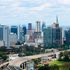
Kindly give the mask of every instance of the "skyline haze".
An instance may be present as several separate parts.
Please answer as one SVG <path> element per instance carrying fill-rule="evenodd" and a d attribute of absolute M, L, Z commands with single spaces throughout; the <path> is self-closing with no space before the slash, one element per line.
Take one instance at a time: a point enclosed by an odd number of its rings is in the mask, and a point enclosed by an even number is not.
<path fill-rule="evenodd" d="M 47 24 L 45 25 L 50 25 L 54 22 L 56 21 L 56 16 L 58 16 L 59 22 L 60 25 L 63 26 L 70 26 L 70 18 L 69 20 L 70 16 L 70 0 L 58 0 L 54 1 L 50 0 L 42 0 L 44 1 L 40 0 L 0 0 L 0 24 L 11 25 L 25 25 L 29 23 L 31 23 L 35 25 L 35 22 L 38 20 L 43 22 L 43 21 Z"/>

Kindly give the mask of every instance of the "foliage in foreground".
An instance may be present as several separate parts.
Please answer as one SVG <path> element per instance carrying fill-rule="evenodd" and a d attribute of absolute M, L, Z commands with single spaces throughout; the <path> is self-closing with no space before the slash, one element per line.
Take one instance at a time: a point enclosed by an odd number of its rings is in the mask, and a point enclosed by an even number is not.
<path fill-rule="evenodd" d="M 57 60 L 62 61 L 69 62 L 70 60 L 70 51 L 63 51 L 65 52 L 60 52 L 59 57 L 59 59 Z"/>

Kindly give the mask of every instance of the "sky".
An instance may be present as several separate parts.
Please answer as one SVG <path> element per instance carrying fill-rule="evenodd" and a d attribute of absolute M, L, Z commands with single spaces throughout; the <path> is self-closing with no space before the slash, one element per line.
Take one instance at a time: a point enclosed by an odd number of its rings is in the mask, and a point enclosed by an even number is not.
<path fill-rule="evenodd" d="M 58 16 L 59 22 L 60 25 L 63 26 L 70 26 L 70 0 L 0 0 L 0 24 L 9 25 L 25 25 L 29 23 L 33 23 L 31 24 L 35 25 L 37 20 L 41 21 L 41 23 L 44 22 L 47 24 L 45 25 L 50 25 L 54 22 L 56 21 L 56 16 Z"/>

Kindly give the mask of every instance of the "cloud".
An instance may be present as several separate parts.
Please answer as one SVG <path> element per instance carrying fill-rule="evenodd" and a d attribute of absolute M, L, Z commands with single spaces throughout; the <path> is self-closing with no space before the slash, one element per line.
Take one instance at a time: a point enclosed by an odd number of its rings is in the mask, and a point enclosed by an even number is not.
<path fill-rule="evenodd" d="M 69 5 L 70 4 L 70 0 L 59 0 L 57 1 L 61 4 Z"/>
<path fill-rule="evenodd" d="M 53 6 L 49 3 L 45 3 L 41 5 L 36 7 L 31 8 L 29 9 L 33 12 L 38 12 L 42 11 L 47 8 L 51 8 L 49 7 Z"/>
<path fill-rule="evenodd" d="M 55 2 L 52 0 L 0 0 L 0 19 L 1 17 L 0 22 L 2 21 L 2 23 L 5 23 L 4 20 L 7 21 L 5 20 L 9 21 L 10 24 L 10 22 L 13 23 L 15 22 L 16 24 L 16 20 L 18 24 L 19 23 L 26 21 L 24 20 L 29 21 L 31 20 L 31 22 L 37 20 L 37 19 L 42 20 L 44 20 L 45 18 L 45 20 L 49 18 L 49 19 L 53 17 L 54 19 L 55 16 L 53 15 L 56 15 L 61 16 L 59 15 L 64 16 L 62 15 L 67 14 L 65 16 L 69 14 L 70 10 L 69 8 L 67 8 L 66 9 L 66 5 L 69 5 L 67 7 L 70 5 L 70 0 L 56 0 Z"/>

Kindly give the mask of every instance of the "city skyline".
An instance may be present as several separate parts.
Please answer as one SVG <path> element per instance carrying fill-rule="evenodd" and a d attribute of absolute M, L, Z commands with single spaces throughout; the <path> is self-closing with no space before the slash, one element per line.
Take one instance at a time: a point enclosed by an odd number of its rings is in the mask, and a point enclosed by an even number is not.
<path fill-rule="evenodd" d="M 18 25 L 28 25 L 26 24 L 31 23 L 35 25 L 36 21 L 39 20 L 43 22 L 43 21 L 47 24 L 45 25 L 50 25 L 54 22 L 56 21 L 56 16 L 58 16 L 59 20 L 59 24 L 62 26 L 69 26 L 70 24 L 69 25 L 70 21 L 69 19 L 70 17 L 69 13 L 70 11 L 70 0 L 61 0 L 63 1 L 59 0 L 54 1 L 50 0 L 42 0 L 44 1 L 40 0 L 0 0 L 0 24 L 11 25 L 15 25 L 13 24 Z"/>

